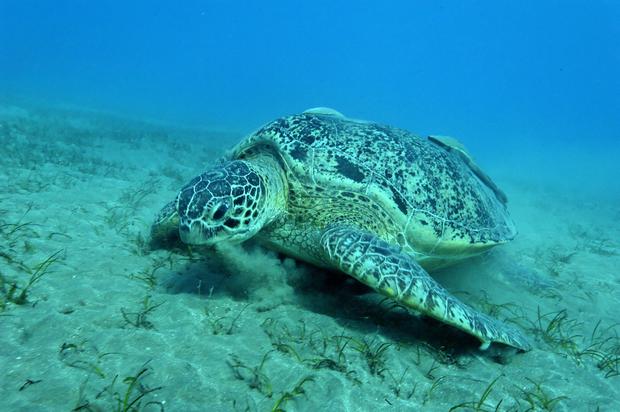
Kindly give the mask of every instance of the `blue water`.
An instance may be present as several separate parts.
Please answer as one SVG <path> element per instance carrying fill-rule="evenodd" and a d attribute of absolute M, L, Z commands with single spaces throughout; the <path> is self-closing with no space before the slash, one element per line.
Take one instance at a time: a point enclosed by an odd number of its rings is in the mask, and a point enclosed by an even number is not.
<path fill-rule="evenodd" d="M 460 138 L 481 163 L 498 174 L 545 180 L 550 185 L 588 196 L 601 195 L 620 202 L 620 174 L 616 161 L 620 156 L 620 4 L 613 1 L 422 1 L 185 1 L 178 4 L 160 1 L 105 2 L 5 0 L 0 1 L 0 97 L 33 99 L 46 104 L 67 104 L 186 125 L 195 125 L 246 133 L 274 118 L 316 106 L 331 106 L 351 117 L 384 122 L 419 132 L 451 135 Z"/>
<path fill-rule="evenodd" d="M 473 1 L 392 1 L 381 3 L 373 1 L 185 1 L 177 4 L 161 1 L 114 2 L 3 0 L 0 4 L 0 91 L 12 95 L 27 95 L 44 100 L 82 105 L 173 121 L 249 130 L 275 117 L 318 105 L 330 105 L 351 116 L 378 120 L 417 130 L 479 136 L 490 139 L 533 133 L 570 141 L 588 136 L 614 143 L 620 130 L 620 5 L 612 1 Z"/>

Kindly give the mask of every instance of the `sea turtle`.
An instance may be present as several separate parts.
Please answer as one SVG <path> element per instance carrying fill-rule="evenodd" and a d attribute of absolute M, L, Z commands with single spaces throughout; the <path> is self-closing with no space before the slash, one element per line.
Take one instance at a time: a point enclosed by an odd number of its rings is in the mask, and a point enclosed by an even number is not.
<path fill-rule="evenodd" d="M 479 339 L 484 350 L 494 341 L 525 351 L 531 349 L 528 341 L 519 330 L 475 310 L 457 299 L 435 281 L 427 272 L 488 250 L 513 238 L 516 230 L 506 210 L 506 197 L 478 167 L 460 144 L 453 139 L 438 136 L 423 138 L 401 129 L 370 122 L 349 119 L 332 109 L 317 108 L 273 121 L 247 137 L 221 162 L 193 179 L 181 189 L 176 198 L 162 209 L 151 230 L 155 239 L 177 234 L 184 243 L 199 245 L 214 245 L 220 242 L 240 242 L 254 238 L 266 247 L 321 267 L 340 270 L 403 305 L 421 312 L 469 333 Z"/>

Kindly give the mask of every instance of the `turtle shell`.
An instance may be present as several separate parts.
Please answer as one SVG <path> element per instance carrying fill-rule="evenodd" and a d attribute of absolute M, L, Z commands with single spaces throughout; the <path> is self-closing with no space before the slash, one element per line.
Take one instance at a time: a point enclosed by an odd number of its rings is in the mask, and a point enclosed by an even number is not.
<path fill-rule="evenodd" d="M 438 256 L 471 255 L 513 238 L 516 232 L 506 208 L 506 198 L 490 179 L 467 157 L 431 139 L 423 138 L 405 130 L 370 122 L 349 119 L 332 110 L 314 110 L 275 120 L 249 136 L 233 150 L 233 158 L 246 158 L 259 157 L 267 152 L 278 156 L 286 172 L 291 196 L 305 210 L 303 219 L 313 221 L 318 226 L 330 224 L 333 220 L 344 219 L 367 230 L 375 232 L 384 239 L 423 256 Z"/>

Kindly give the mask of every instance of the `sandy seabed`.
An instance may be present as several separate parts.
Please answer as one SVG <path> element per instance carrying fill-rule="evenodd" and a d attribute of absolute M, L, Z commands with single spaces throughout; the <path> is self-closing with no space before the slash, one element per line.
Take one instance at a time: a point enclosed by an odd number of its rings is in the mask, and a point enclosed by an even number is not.
<path fill-rule="evenodd" d="M 252 245 L 225 248 L 216 253 L 187 248 L 153 249 L 147 238 L 153 217 L 187 180 L 200 173 L 242 137 L 237 134 L 178 128 L 85 111 L 18 107 L 3 103 L 0 112 L 0 409 L 8 411 L 404 411 L 408 410 L 541 411 L 620 411 L 620 343 L 617 322 L 620 303 L 620 211 L 615 203 L 596 198 L 580 199 L 549 185 L 508 176 L 496 182 L 510 195 L 510 210 L 521 232 L 516 240 L 485 255 L 432 275 L 460 298 L 487 313 L 520 326 L 535 344 L 531 352 L 519 354 L 500 348 L 480 352 L 472 339 L 439 323 L 404 311 L 342 275 L 319 270 Z"/>

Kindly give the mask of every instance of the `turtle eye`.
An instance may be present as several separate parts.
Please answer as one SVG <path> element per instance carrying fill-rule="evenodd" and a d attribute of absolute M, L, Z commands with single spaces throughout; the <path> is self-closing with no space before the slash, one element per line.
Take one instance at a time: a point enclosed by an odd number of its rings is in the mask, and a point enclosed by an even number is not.
<path fill-rule="evenodd" d="M 220 203 L 214 211 L 212 215 L 212 219 L 214 220 L 218 220 L 222 219 L 225 215 L 229 208 L 225 203 Z"/>

